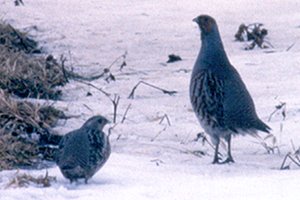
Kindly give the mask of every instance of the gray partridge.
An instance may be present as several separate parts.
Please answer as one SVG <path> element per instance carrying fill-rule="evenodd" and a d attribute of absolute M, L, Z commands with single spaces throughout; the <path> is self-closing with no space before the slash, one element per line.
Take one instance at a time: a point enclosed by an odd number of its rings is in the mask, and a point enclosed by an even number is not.
<path fill-rule="evenodd" d="M 65 178 L 69 179 L 71 183 L 76 180 L 83 178 L 87 184 L 88 179 L 92 177 L 105 163 L 108 160 L 111 150 L 108 136 L 102 131 L 103 128 L 109 121 L 105 118 L 99 115 L 98 116 L 94 116 L 89 119 L 83 124 L 81 128 L 70 132 L 63 137 L 59 145 L 56 158 L 56 162 Z"/>
<path fill-rule="evenodd" d="M 211 138 L 215 148 L 213 163 L 227 163 L 234 162 L 231 152 L 231 136 L 237 135 L 254 134 L 258 131 L 269 132 L 270 128 L 258 118 L 253 101 L 249 93 L 238 72 L 230 63 L 223 46 L 216 22 L 213 18 L 207 15 L 201 15 L 192 20 L 198 24 L 201 32 L 201 48 L 195 63 L 192 73 L 190 85 L 190 98 L 193 109 L 201 125 L 205 131 Z M 227 158 L 222 162 L 219 153 L 219 145 L 222 138 L 227 142 Z"/>

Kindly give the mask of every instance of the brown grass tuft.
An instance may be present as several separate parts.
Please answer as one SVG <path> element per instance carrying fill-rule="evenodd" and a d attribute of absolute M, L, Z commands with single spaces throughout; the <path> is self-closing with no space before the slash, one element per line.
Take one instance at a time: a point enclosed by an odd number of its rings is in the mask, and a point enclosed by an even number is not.
<path fill-rule="evenodd" d="M 33 98 L 54 99 L 58 99 L 61 95 L 61 90 L 54 88 L 57 86 L 62 86 L 66 84 L 66 80 L 64 76 L 62 67 L 57 62 L 51 55 L 46 58 L 40 56 L 38 57 L 33 57 L 26 54 L 22 52 L 11 52 L 6 48 L 0 45 L 0 88 L 1 88 L 10 93 L 23 98 L 29 97 Z"/>
<path fill-rule="evenodd" d="M 47 159 L 54 160 L 54 155 L 55 147 L 51 147 L 51 145 L 58 145 L 61 137 L 50 133 L 50 128 L 56 125 L 56 124 L 59 119 L 66 118 L 62 111 L 57 110 L 50 106 L 35 105 L 29 102 L 21 101 L 17 101 L 10 99 L 7 93 L 0 89 L 0 170 L 5 169 L 10 169 L 21 166 L 31 166 L 36 164 L 41 159 Z"/>
<path fill-rule="evenodd" d="M 35 184 L 36 186 L 43 187 L 50 187 L 52 182 L 56 182 L 56 177 L 50 176 L 49 176 L 47 171 L 45 175 L 46 176 L 41 175 L 37 177 L 35 177 L 29 174 L 19 174 L 19 172 L 18 172 L 14 175 L 16 176 L 12 178 L 6 186 L 5 188 L 12 188 L 27 187 L 31 184 Z"/>
<path fill-rule="evenodd" d="M 9 24 L 2 21 L 0 21 L 0 45 L 4 46 L 11 51 L 18 52 L 22 51 L 23 52 L 28 54 L 29 53 L 41 53 L 41 49 L 38 48 L 38 43 L 32 39 L 28 37 L 28 34 L 24 32 L 18 30 Z"/>

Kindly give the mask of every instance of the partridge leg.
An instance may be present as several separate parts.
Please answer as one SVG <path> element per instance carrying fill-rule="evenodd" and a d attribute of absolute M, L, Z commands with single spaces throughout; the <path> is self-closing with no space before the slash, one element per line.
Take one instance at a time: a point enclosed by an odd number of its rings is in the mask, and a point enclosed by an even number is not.
<path fill-rule="evenodd" d="M 227 152 L 228 150 L 227 155 L 228 157 L 227 158 L 224 162 L 223 160 L 223 163 L 234 163 L 233 156 L 232 158 L 231 151 L 231 135 L 229 135 L 229 136 L 225 138 L 227 142 L 228 145 L 226 146 L 228 147 Z"/>
<path fill-rule="evenodd" d="M 214 159 L 212 163 L 215 164 L 220 164 L 221 157 L 220 159 L 219 154 L 219 146 L 220 140 L 219 137 L 216 141 L 215 151 L 214 155 Z"/>

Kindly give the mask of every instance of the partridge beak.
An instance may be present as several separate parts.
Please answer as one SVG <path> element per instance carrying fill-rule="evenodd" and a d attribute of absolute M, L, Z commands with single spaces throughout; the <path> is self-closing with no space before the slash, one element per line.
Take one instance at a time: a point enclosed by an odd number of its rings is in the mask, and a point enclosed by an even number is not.
<path fill-rule="evenodd" d="M 197 17 L 192 20 L 192 21 L 198 23 L 198 17 Z"/>

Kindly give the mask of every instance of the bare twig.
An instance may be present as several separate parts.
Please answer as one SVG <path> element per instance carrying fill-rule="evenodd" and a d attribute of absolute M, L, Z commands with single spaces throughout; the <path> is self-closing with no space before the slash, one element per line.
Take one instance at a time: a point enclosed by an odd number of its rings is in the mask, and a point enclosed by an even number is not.
<path fill-rule="evenodd" d="M 126 109 L 122 119 L 121 122 L 122 123 L 124 123 L 125 120 L 128 112 L 131 107 L 131 104 L 129 104 Z"/>
<path fill-rule="evenodd" d="M 105 80 L 108 84 L 111 80 L 114 81 L 116 80 L 115 76 L 111 73 L 109 73 L 109 74 L 105 79 Z"/>
<path fill-rule="evenodd" d="M 163 124 L 161 123 L 165 120 L 163 119 L 166 119 L 169 126 L 171 126 L 171 123 L 169 118 L 167 114 L 164 114 L 164 115 L 161 119 L 159 123 L 159 124 Z"/>
<path fill-rule="evenodd" d="M 274 154 L 275 152 L 276 149 L 277 151 L 280 155 L 280 150 L 278 146 L 270 146 L 266 143 L 264 142 L 259 143 L 265 148 L 268 154 Z"/>
<path fill-rule="evenodd" d="M 68 51 L 69 57 L 69 62 L 72 70 L 73 70 L 73 66 L 74 66 L 72 54 L 70 50 Z"/>
<path fill-rule="evenodd" d="M 114 81 L 115 79 L 114 75 L 110 72 L 110 70 L 114 64 L 120 60 L 121 59 L 123 59 L 123 61 L 121 65 L 120 66 L 120 70 L 121 70 L 127 65 L 125 60 L 127 55 L 127 52 L 125 52 L 125 53 L 118 57 L 106 68 L 104 68 L 102 73 L 98 75 L 95 75 L 90 77 L 86 77 L 78 74 L 72 71 L 69 71 L 65 70 L 66 74 L 66 76 L 75 80 L 79 80 L 90 81 L 96 80 L 103 77 L 107 74 L 109 74 L 107 78 L 105 79 L 108 83 L 111 79 L 112 80 Z"/>
<path fill-rule="evenodd" d="M 288 157 L 294 164 L 296 164 L 299 168 L 300 166 L 300 165 L 299 161 L 296 160 L 292 157 L 290 151 L 285 157 L 282 164 L 280 168 L 281 170 L 290 169 L 290 165 L 285 165 L 285 164 L 287 160 Z"/>
<path fill-rule="evenodd" d="M 116 139 L 117 140 L 119 140 L 120 139 L 122 135 L 120 134 L 119 134 Z"/>
<path fill-rule="evenodd" d="M 104 89 L 99 88 L 96 86 L 90 83 L 80 80 L 75 80 L 77 81 L 84 84 L 92 87 L 98 90 L 102 93 L 112 102 L 113 106 L 113 115 L 114 115 L 113 119 L 113 123 L 116 123 L 117 113 L 117 108 L 119 103 L 120 97 L 119 95 L 115 94 L 113 99 L 112 97 L 111 99 L 111 94 L 108 93 L 103 90 Z"/>
<path fill-rule="evenodd" d="M 264 147 L 268 154 L 274 154 L 276 151 L 276 149 L 278 154 L 282 153 L 280 151 L 279 145 L 278 147 L 277 142 L 277 141 L 276 137 L 272 134 L 267 135 L 264 139 L 263 137 L 263 139 L 259 138 L 260 141 L 259 142 L 255 142 L 253 143 L 259 144 L 263 147 Z M 271 142 L 268 141 L 272 140 L 271 141 Z"/>
<path fill-rule="evenodd" d="M 66 71 L 66 74 L 68 78 L 73 78 L 71 79 L 75 80 L 79 81 L 77 80 L 91 81 L 96 80 L 102 77 L 105 77 L 103 76 L 107 73 L 105 71 L 98 75 L 93 76 L 89 77 L 85 77 L 76 73 L 72 71 Z"/>
<path fill-rule="evenodd" d="M 89 111 L 93 112 L 93 111 L 90 107 L 85 104 L 82 105 L 87 108 Z"/>
<path fill-rule="evenodd" d="M 285 119 L 286 115 L 286 103 L 284 102 L 280 102 L 280 104 L 276 106 L 275 105 L 275 110 L 271 113 L 268 119 L 268 121 L 270 121 L 274 114 L 281 110 L 282 112 L 283 120 Z"/>
<path fill-rule="evenodd" d="M 96 86 L 90 83 L 77 79 L 76 81 L 84 84 L 92 87 L 98 90 L 106 96 L 110 98 L 110 94 L 104 91 L 103 89 L 99 88 Z"/>
<path fill-rule="evenodd" d="M 113 105 L 113 123 L 116 123 L 117 114 L 117 110 L 120 98 L 120 96 L 116 94 L 114 95 L 114 99 L 110 98 L 111 101 Z"/>
<path fill-rule="evenodd" d="M 162 134 L 165 130 L 166 132 L 167 126 L 166 126 L 156 134 L 150 141 L 153 142 L 160 134 L 161 136 L 161 132 Z"/>
<path fill-rule="evenodd" d="M 129 96 L 128 97 L 129 99 L 133 99 L 134 97 L 134 95 L 135 91 L 140 84 L 144 84 L 145 85 L 161 91 L 165 94 L 172 95 L 176 94 L 178 92 L 176 91 L 169 91 L 156 86 L 151 84 L 144 81 L 139 81 L 133 88 Z"/>
<path fill-rule="evenodd" d="M 290 152 L 288 153 L 287 154 L 284 158 L 280 168 L 281 170 L 285 170 L 290 168 L 290 166 L 288 165 L 286 166 L 285 164 L 287 160 L 287 159 L 290 155 L 291 153 Z"/>
<path fill-rule="evenodd" d="M 293 149 L 295 157 L 298 161 L 300 164 L 300 157 L 299 159 L 300 151 L 300 147 L 297 149 L 296 149 L 294 144 L 292 139 L 291 141 L 292 149 Z"/>
<path fill-rule="evenodd" d="M 291 141 L 292 148 L 293 150 L 293 154 L 292 152 L 288 152 L 285 157 L 280 168 L 282 170 L 290 169 L 290 164 L 286 165 L 287 160 L 289 159 L 295 164 L 299 167 L 300 167 L 300 157 L 299 159 L 300 152 L 300 148 L 296 149 L 294 144 L 292 140 Z"/>
<path fill-rule="evenodd" d="M 300 157 L 299 159 L 300 152 L 300 148 L 298 148 L 295 152 L 294 154 L 296 159 L 297 159 L 298 163 L 300 163 Z"/>
<path fill-rule="evenodd" d="M 127 51 L 125 51 L 125 53 L 115 59 L 115 60 L 106 68 L 110 70 L 114 64 L 120 60 L 121 59 L 123 59 L 123 61 L 120 67 L 120 70 L 122 70 L 125 65 L 126 67 L 126 64 L 125 60 L 127 55 Z"/>
<path fill-rule="evenodd" d="M 120 71 L 122 71 L 122 70 L 126 65 L 127 67 L 127 65 L 126 61 L 122 61 L 124 62 L 120 65 Z"/>
<path fill-rule="evenodd" d="M 65 63 L 67 59 L 62 55 L 60 57 L 61 64 L 63 75 L 65 79 L 66 83 L 68 83 L 69 82 L 66 69 L 65 68 Z"/>
<path fill-rule="evenodd" d="M 108 129 L 108 137 L 110 137 L 110 135 L 111 135 L 113 130 L 118 124 L 117 123 L 113 125 L 113 126 Z M 118 140 L 120 136 L 120 134 L 117 139 Z"/>
<path fill-rule="evenodd" d="M 293 46 L 297 43 L 295 42 L 293 43 L 285 50 L 288 51 L 291 49 L 293 48 L 291 47 L 295 47 Z"/>

